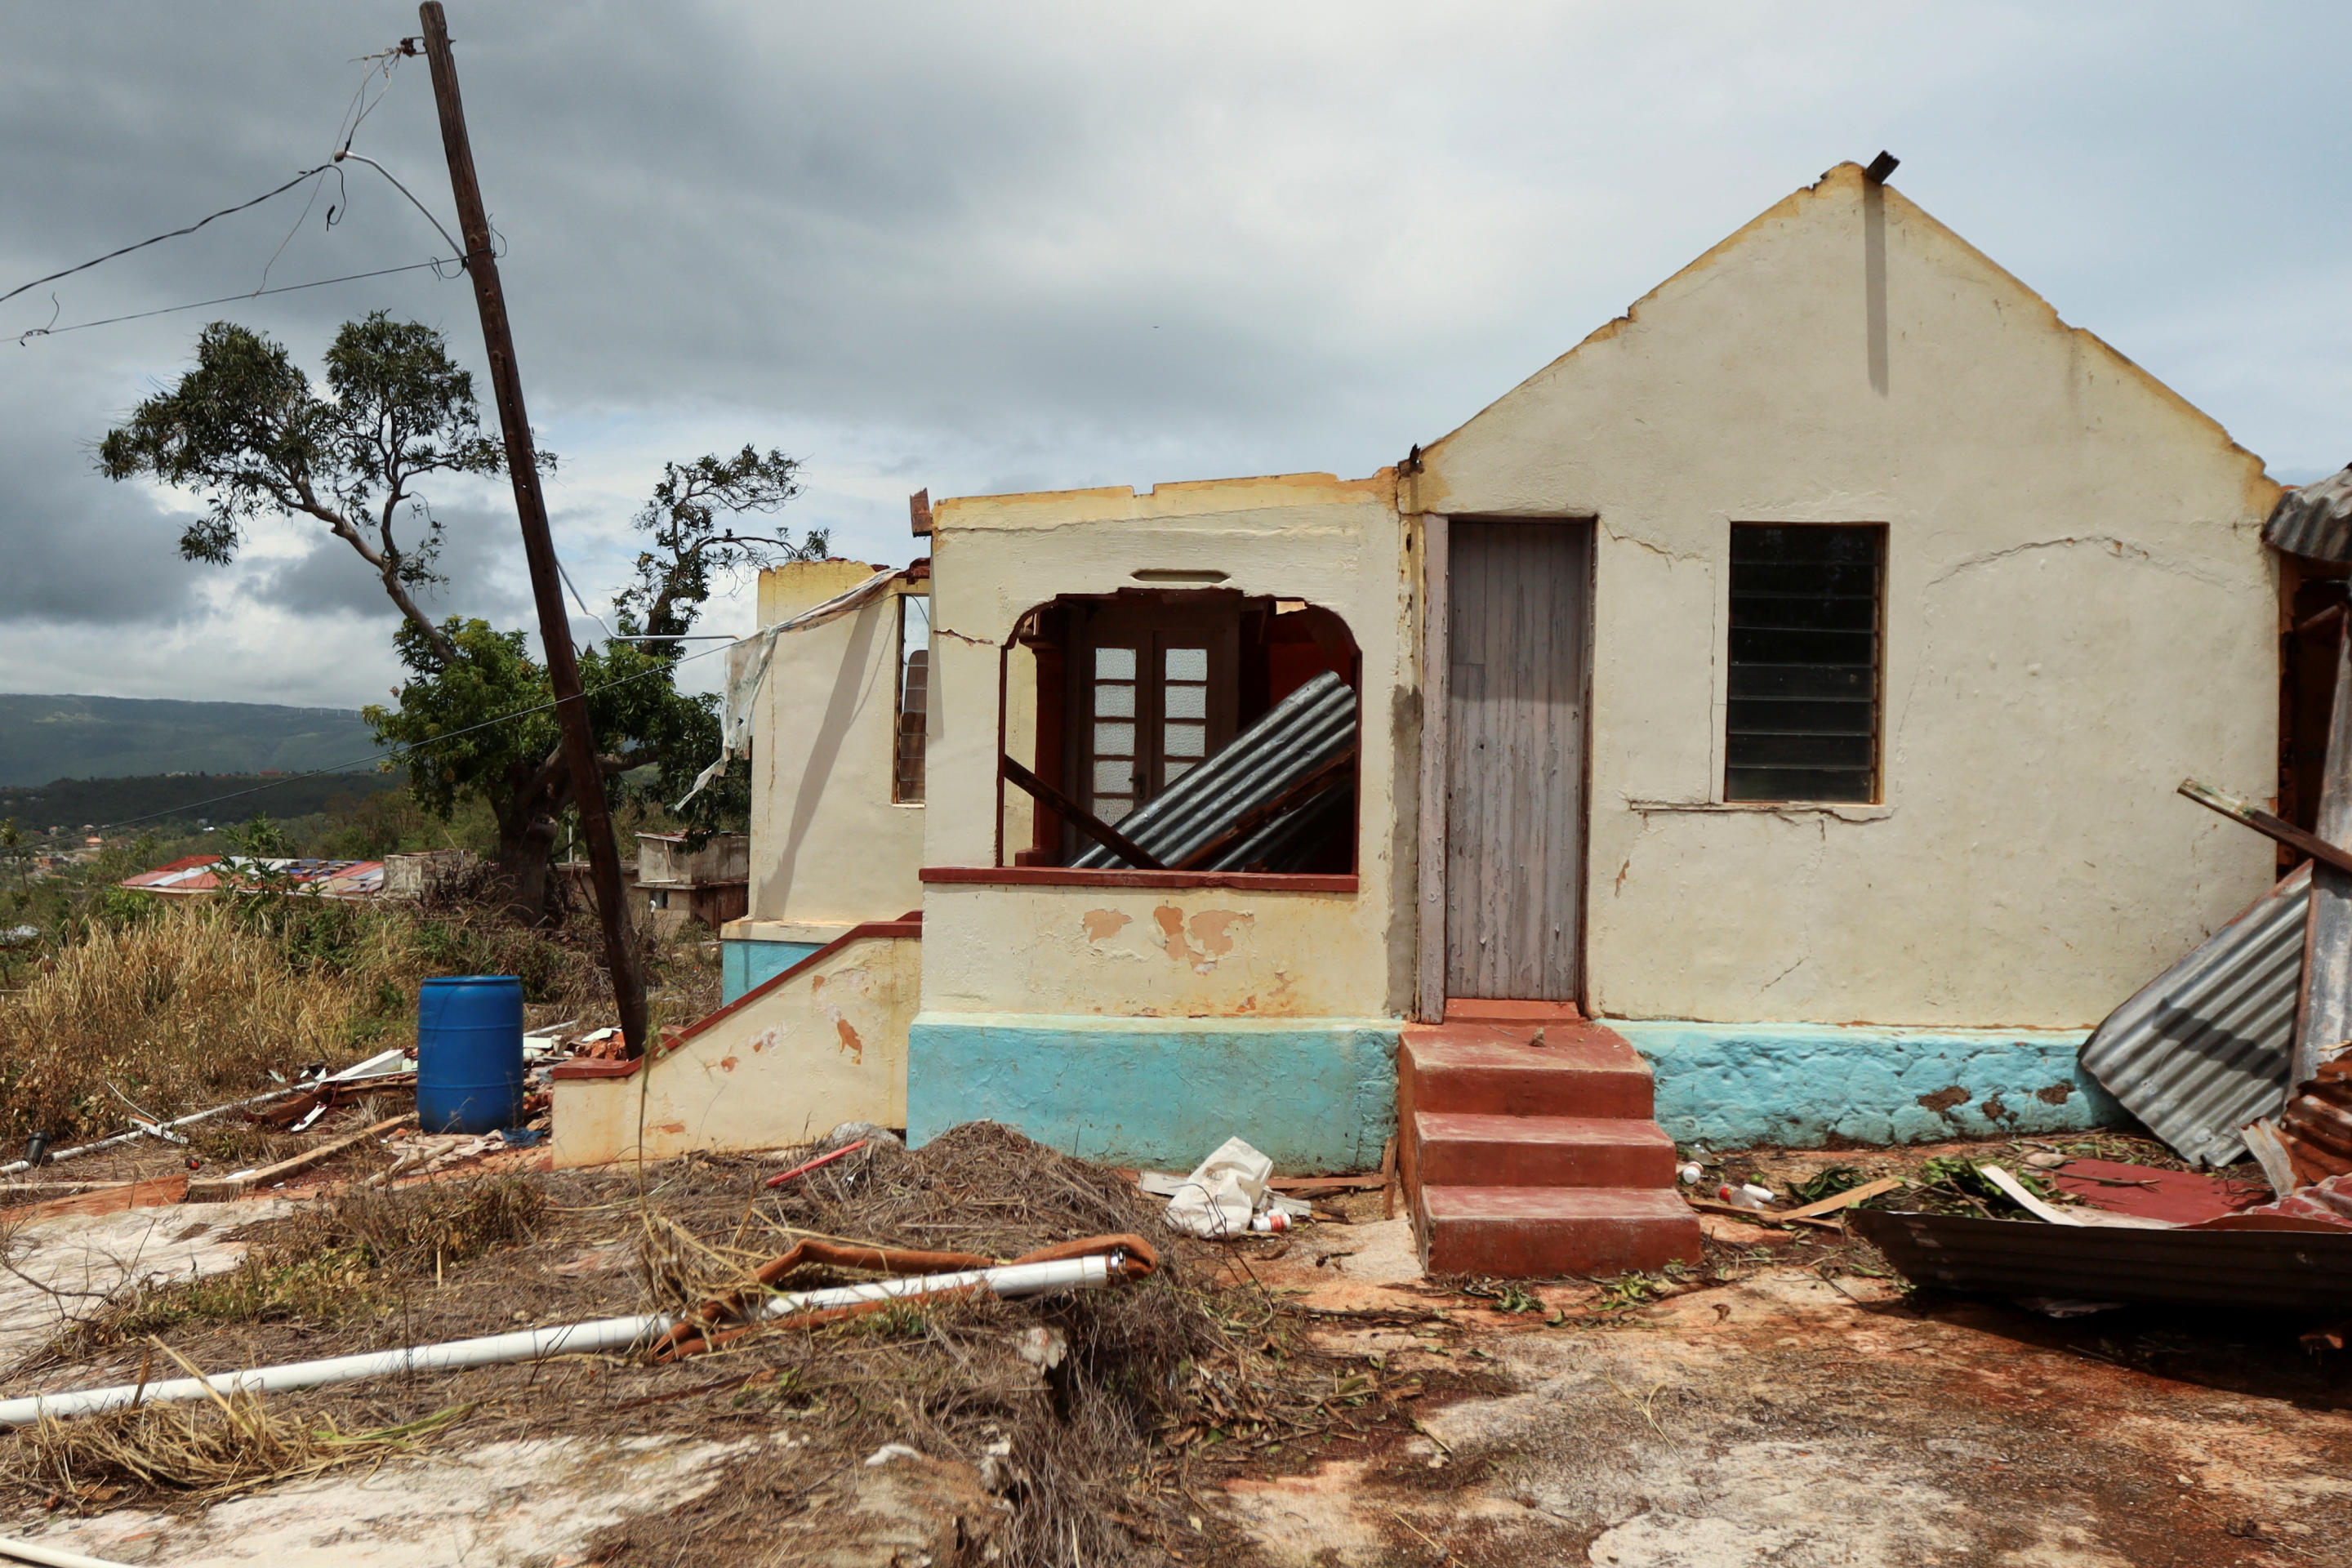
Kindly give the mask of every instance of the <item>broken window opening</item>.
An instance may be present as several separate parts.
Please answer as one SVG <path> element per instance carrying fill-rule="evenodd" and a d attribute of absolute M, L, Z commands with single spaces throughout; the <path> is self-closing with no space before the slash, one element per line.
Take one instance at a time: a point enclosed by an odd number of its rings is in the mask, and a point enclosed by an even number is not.
<path fill-rule="evenodd" d="M 893 803 L 921 804 L 925 798 L 925 771 L 929 659 L 929 622 L 928 595 L 910 594 L 899 595 L 898 682 L 894 738 Z"/>
<path fill-rule="evenodd" d="M 1213 590 L 1141 590 L 1057 599 L 1025 616 L 1015 641 L 1034 657 L 1036 683 L 1035 723 L 1027 763 L 1007 755 L 1003 777 L 1033 798 L 1031 844 L 1013 858 L 1018 866 L 1334 872 L 1354 870 L 1358 648 L 1338 616 L 1305 602 Z"/>
<path fill-rule="evenodd" d="M 1866 803 L 1878 799 L 1885 531 L 1882 525 L 1735 524 L 1730 532 L 1729 663 L 1726 742 L 1725 800 L 1735 802 L 1810 801 Z"/>

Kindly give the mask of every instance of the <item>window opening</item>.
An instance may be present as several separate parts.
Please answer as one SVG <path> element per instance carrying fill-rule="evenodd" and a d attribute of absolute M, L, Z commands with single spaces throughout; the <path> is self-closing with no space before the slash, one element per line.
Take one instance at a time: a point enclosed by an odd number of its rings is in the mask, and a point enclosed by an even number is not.
<path fill-rule="evenodd" d="M 1254 868 L 1323 871 L 1353 869 L 1354 701 L 1357 656 L 1352 638 L 1336 615 L 1301 602 L 1212 591 L 1139 590 L 1056 600 L 1024 617 L 1017 640 L 1033 655 L 1038 689 L 1034 749 L 1006 760 L 1005 779 L 1033 798 L 1033 840 L 1013 860 L 1030 866 L 1144 864 L 1104 838 L 1123 836 L 1122 823 L 1140 820 L 1176 868 L 1192 868 L 1187 858 L 1247 853 Z M 1307 683 L 1319 679 L 1337 691 L 1321 700 L 1322 727 L 1303 741 L 1318 749 L 1225 783 L 1211 763 L 1240 735 Z M 1167 812 L 1223 814 L 1229 794 L 1236 823 L 1248 816 L 1249 833 L 1229 839 L 1193 825 L 1171 837 Z M 1195 773 L 1188 791 L 1208 791 L 1200 805 L 1153 804 Z"/>
<path fill-rule="evenodd" d="M 1877 799 L 1884 531 L 1881 525 L 1733 525 L 1730 535 L 1729 681 L 1727 721 L 1725 796 L 1727 801 L 1866 802 Z"/>
<path fill-rule="evenodd" d="M 929 685 L 929 625 L 928 595 L 899 595 L 899 651 L 894 750 L 893 801 L 901 804 L 919 804 L 925 800 L 925 772 Z"/>

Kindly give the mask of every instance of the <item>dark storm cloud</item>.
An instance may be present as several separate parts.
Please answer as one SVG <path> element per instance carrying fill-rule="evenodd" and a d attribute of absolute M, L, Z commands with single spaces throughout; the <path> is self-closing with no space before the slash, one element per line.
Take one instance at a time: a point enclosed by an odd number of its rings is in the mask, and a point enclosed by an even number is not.
<path fill-rule="evenodd" d="M 2352 15 L 2321 7 L 1473 5 L 564 5 L 458 0 L 451 19 L 534 417 L 582 487 L 554 498 L 565 555 L 598 603 L 627 568 L 622 527 L 660 459 L 758 440 L 831 466 L 791 521 L 837 523 L 852 553 L 905 553 L 902 493 L 1121 483 L 1311 468 L 1360 474 L 1453 427 L 1743 222 L 1835 161 L 1895 150 L 1905 191 L 2289 471 L 2339 462 L 2352 381 L 2352 312 L 2331 162 L 2352 112 L 2326 73 Z M 417 29 L 413 5 L 95 3 L 10 8 L 0 59 L 0 289 L 256 194 L 327 154 L 369 54 Z M 204 320 L 225 316 L 272 331 L 311 367 L 340 321 L 374 305 L 439 325 L 477 366 L 479 339 L 466 284 L 421 272 L 36 340 L 0 357 L 0 625 L 139 626 L 205 612 L 224 584 L 269 615 L 382 616 L 370 582 L 338 546 L 223 578 L 178 563 L 152 498 L 90 474 L 85 443 L 181 366 Z M 443 241 L 381 177 L 362 169 L 0 306 L 0 335 L 276 285 L 424 259 Z M 446 183 L 422 60 L 402 63 L 357 139 L 446 218 Z M 525 613 L 507 517 L 487 503 L 448 564 L 474 578 L 448 606 Z"/>

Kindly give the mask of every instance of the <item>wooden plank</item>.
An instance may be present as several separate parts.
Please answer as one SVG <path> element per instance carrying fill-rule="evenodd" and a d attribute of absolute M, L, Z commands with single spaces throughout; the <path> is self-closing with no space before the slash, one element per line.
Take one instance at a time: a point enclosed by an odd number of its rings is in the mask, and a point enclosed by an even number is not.
<path fill-rule="evenodd" d="M 1423 581 L 1422 719 L 1418 850 L 1417 1017 L 1425 1024 L 1443 1021 L 1446 993 L 1447 827 L 1448 705 L 1449 520 L 1440 514 L 1423 519 Z"/>
<path fill-rule="evenodd" d="M 1780 1218 L 1809 1218 L 1827 1215 L 1906 1185 L 1905 1177 L 1888 1177 L 1879 1179 L 1797 1208 L 1780 1212 Z"/>
<path fill-rule="evenodd" d="M 2184 779 L 2178 788 L 2178 793 L 2231 819 L 2292 847 L 2326 866 L 2352 873 L 2352 852 L 2303 829 L 2238 797 L 2232 796 L 2191 779 Z"/>
<path fill-rule="evenodd" d="M 226 1201 L 242 1196 L 323 1163 L 353 1147 L 416 1119 L 411 1110 L 264 1167 L 228 1177 L 212 1178 L 190 1184 L 186 1196 L 189 1202 Z"/>
<path fill-rule="evenodd" d="M 1001 754 L 1002 777 L 1052 806 L 1075 828 L 1133 864 L 1136 868 L 1150 870 L 1169 869 L 1159 860 L 1059 791 L 1045 784 L 1009 755 Z"/>
<path fill-rule="evenodd" d="M 78 1194 L 6 1209 L 6 1221 L 13 1226 L 47 1218 L 107 1214 L 144 1207 L 175 1205 L 183 1201 L 190 1190 L 191 1179 L 185 1172 L 142 1181 L 111 1184 Z"/>

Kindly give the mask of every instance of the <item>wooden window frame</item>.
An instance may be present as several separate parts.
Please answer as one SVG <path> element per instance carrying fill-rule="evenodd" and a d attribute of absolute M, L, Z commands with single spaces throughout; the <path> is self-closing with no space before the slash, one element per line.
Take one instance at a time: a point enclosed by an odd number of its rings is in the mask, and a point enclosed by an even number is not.
<path fill-rule="evenodd" d="M 1721 803 L 1731 806 L 1860 806 L 1883 805 L 1885 797 L 1885 752 L 1887 589 L 1891 540 L 1886 523 L 1875 521 L 1768 521 L 1742 520 L 1730 522 L 1727 537 L 1725 583 L 1725 685 L 1721 736 L 1723 750 L 1717 783 Z M 1731 549 L 1741 529 L 1830 530 L 1871 536 L 1874 542 L 1869 692 L 1870 721 L 1867 794 L 1853 800 L 1817 795 L 1744 795 L 1733 792 L 1733 710 L 1743 698 L 1734 690 L 1740 665 L 1733 650 L 1739 628 L 1732 621 L 1732 603 L 1738 593 Z"/>

